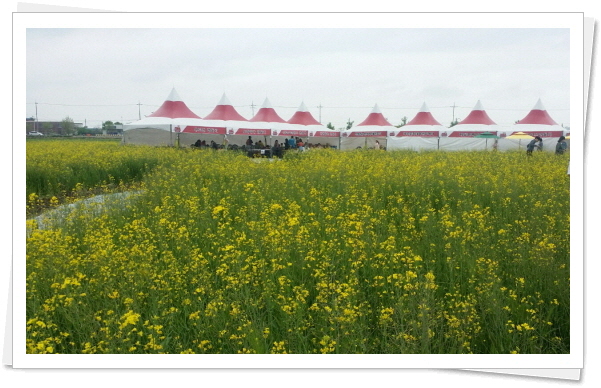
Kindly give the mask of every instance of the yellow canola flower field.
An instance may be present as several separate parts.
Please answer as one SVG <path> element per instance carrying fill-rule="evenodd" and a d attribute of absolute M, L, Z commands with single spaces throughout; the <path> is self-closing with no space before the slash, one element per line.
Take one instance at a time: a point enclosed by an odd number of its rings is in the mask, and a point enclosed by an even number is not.
<path fill-rule="evenodd" d="M 566 157 L 543 153 L 531 156 L 510 152 L 407 152 L 314 150 L 288 154 L 281 160 L 259 162 L 236 152 L 123 146 L 110 143 L 95 145 L 96 158 L 79 157 L 81 168 L 116 171 L 139 157 L 147 164 L 138 178 L 141 191 L 119 207 L 108 207 L 94 217 L 86 216 L 87 207 L 76 208 L 61 224 L 45 229 L 30 220 L 27 242 L 27 353 L 295 353 L 300 354 L 449 353 L 570 353 L 569 177 Z M 62 169 L 81 151 L 79 142 L 56 144 L 64 155 L 45 165 L 48 151 L 28 146 L 27 167 Z M 100 173 L 97 183 L 87 182 L 84 187 L 104 184 Z M 56 195 L 31 191 L 28 195 Z"/>

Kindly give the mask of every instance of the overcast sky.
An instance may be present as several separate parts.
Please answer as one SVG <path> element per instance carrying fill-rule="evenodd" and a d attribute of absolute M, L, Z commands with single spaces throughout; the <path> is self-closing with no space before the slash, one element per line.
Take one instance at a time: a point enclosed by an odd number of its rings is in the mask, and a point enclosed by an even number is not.
<path fill-rule="evenodd" d="M 539 99 L 555 121 L 566 126 L 570 124 L 570 30 L 566 28 L 453 28 L 306 28 L 204 28 L 190 29 L 60 28 L 29 28 L 26 35 L 26 117 L 37 116 L 40 121 L 61 120 L 67 116 L 92 128 L 107 120 L 129 122 L 152 113 L 162 104 L 174 88 L 191 110 L 203 118 L 210 113 L 224 93 L 242 116 L 251 119 L 267 97 L 282 118 L 288 121 L 303 101 L 317 120 L 343 127 L 349 118 L 356 125 L 365 119 L 376 103 L 392 125 L 399 125 L 404 116 L 411 120 L 425 101 L 437 121 L 448 126 L 453 118 L 465 118 L 479 99 L 488 114 L 498 125 L 510 125 L 526 116 Z"/>

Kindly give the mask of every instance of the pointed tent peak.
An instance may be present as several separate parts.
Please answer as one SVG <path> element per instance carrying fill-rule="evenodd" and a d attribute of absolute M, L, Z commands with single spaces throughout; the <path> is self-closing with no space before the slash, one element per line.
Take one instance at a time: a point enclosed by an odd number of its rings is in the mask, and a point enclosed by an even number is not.
<path fill-rule="evenodd" d="M 543 105 L 541 99 L 539 98 L 537 102 L 533 108 L 533 110 L 546 110 Z"/>
<path fill-rule="evenodd" d="M 311 125 L 321 125 L 321 123 L 315 119 L 312 115 L 308 110 L 303 101 L 294 115 L 286 122 L 290 124 Z"/>
<path fill-rule="evenodd" d="M 169 101 L 182 101 L 180 97 L 175 88 L 174 86 L 166 100 Z"/>
<path fill-rule="evenodd" d="M 540 97 L 532 110 L 521 120 L 516 124 L 527 124 L 550 125 L 558 125 L 551 117 L 542 104 Z"/>
<path fill-rule="evenodd" d="M 286 121 L 280 117 L 272 106 L 268 99 L 266 98 L 262 106 L 254 117 L 248 121 L 255 122 L 268 122 L 272 123 L 274 122 L 285 123 Z"/>
<path fill-rule="evenodd" d="M 377 104 L 376 104 L 371 112 L 364 121 L 356 126 L 393 126 L 386 119 L 381 112 Z"/>
<path fill-rule="evenodd" d="M 247 119 L 240 115 L 232 105 L 224 92 L 221 99 L 217 105 L 210 114 L 205 117 L 205 120 L 210 120 L 233 121 L 248 121 Z"/>
<path fill-rule="evenodd" d="M 187 106 L 181 99 L 175 90 L 175 88 L 173 88 L 169 96 L 157 110 L 146 117 L 154 117 L 169 118 L 173 119 L 178 118 L 196 118 L 200 119 L 200 117 L 191 111 Z"/>
<path fill-rule="evenodd" d="M 262 108 L 273 108 L 268 98 L 266 97 L 263 103 Z"/>
<path fill-rule="evenodd" d="M 217 105 L 232 105 L 231 103 L 224 92 L 220 100 Z"/>
<path fill-rule="evenodd" d="M 484 109 L 482 104 L 480 100 L 478 100 L 476 104 L 473 109 L 473 110 L 478 111 L 483 111 Z"/>
<path fill-rule="evenodd" d="M 478 100 L 477 104 L 464 120 L 458 123 L 462 125 L 466 124 L 487 125 L 497 125 L 488 115 L 481 104 L 480 100 Z"/>
<path fill-rule="evenodd" d="M 430 111 L 426 103 L 424 102 L 421 107 L 419 111 L 420 112 L 430 112 Z"/>
<path fill-rule="evenodd" d="M 405 125 L 441 125 L 432 115 L 430 111 L 425 102 L 424 102 L 420 110 L 413 119 Z"/>
<path fill-rule="evenodd" d="M 305 101 L 301 102 L 301 104 L 298 109 L 299 112 L 308 112 L 308 109 L 305 104 L 304 102 Z"/>

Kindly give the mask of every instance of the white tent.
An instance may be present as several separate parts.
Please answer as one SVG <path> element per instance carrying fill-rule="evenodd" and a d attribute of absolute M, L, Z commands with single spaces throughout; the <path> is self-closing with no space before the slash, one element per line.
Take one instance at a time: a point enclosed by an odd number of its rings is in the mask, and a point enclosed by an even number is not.
<path fill-rule="evenodd" d="M 292 137 L 296 138 L 297 137 L 301 139 L 306 143 L 311 142 L 309 135 L 310 131 L 314 134 L 328 129 L 317 121 L 308 110 L 304 102 L 302 102 L 298 109 L 291 118 L 287 121 L 285 126 L 281 129 L 273 131 L 272 140 L 276 139 L 283 144 L 283 141 Z"/>
<path fill-rule="evenodd" d="M 284 119 L 280 117 L 271 104 L 268 98 L 265 98 L 264 103 L 255 116 L 249 120 L 251 125 L 253 125 L 257 130 L 264 129 L 262 130 L 268 129 L 270 134 L 264 136 L 266 145 L 273 145 L 274 141 L 279 140 L 280 144 L 282 140 L 278 136 L 279 131 L 289 128 L 289 126 Z"/>
<path fill-rule="evenodd" d="M 200 116 L 193 113 L 181 99 L 174 87 L 169 95 L 158 110 L 140 120 L 124 124 L 123 143 L 128 144 L 158 145 L 167 146 L 172 146 L 177 143 L 177 133 L 183 126 L 200 124 L 201 120 Z"/>
<path fill-rule="evenodd" d="M 326 127 L 320 130 L 310 129 L 308 135 L 309 148 L 340 148 L 340 130 L 331 130 Z"/>
<path fill-rule="evenodd" d="M 523 132 L 531 136 L 540 136 L 543 140 L 543 150 L 554 152 L 556 143 L 560 136 L 565 136 L 568 132 L 553 120 L 543 105 L 540 97 L 532 110 L 521 120 L 520 120 L 505 132 L 501 134 L 501 139 L 499 142 L 499 150 L 517 150 L 520 145 L 520 140 L 504 138 L 516 132 Z M 523 147 L 523 140 L 521 143 Z"/>
<path fill-rule="evenodd" d="M 447 128 L 438 122 L 432 115 L 424 101 L 420 110 L 410 122 L 394 131 L 390 133 L 387 149 L 390 150 L 400 149 L 423 150 L 437 150 L 439 146 L 439 137 Z"/>
<path fill-rule="evenodd" d="M 191 140 L 192 144 L 198 137 L 208 142 L 213 139 L 216 143 L 221 144 L 226 142 L 230 145 L 235 144 L 239 146 L 244 145 L 248 136 L 253 136 L 268 137 L 270 134 L 270 130 L 251 122 L 239 114 L 230 102 L 225 93 L 224 93 L 215 108 L 196 126 L 190 126 L 183 129 L 181 136 L 185 136 L 186 141 Z"/>
<path fill-rule="evenodd" d="M 264 103 L 255 116 L 248 121 L 258 123 L 257 126 L 263 126 L 272 129 L 283 129 L 288 127 L 285 120 L 281 118 L 272 106 L 268 98 L 265 98 Z"/>
<path fill-rule="evenodd" d="M 488 115 L 481 104 L 479 99 L 473 109 L 468 116 L 456 125 L 446 130 L 439 140 L 439 150 L 492 150 L 499 145 L 494 138 L 479 138 L 474 136 L 484 133 L 490 133 L 494 136 L 498 136 L 502 128 L 495 123 Z"/>
<path fill-rule="evenodd" d="M 359 124 L 354 128 L 341 132 L 341 149 L 374 148 L 377 141 L 384 150 L 387 145 L 388 133 L 397 129 L 388 122 L 381 112 L 377 104 L 375 104 L 371 112 L 364 121 Z"/>
<path fill-rule="evenodd" d="M 306 139 L 301 136 L 298 136 L 306 142 L 309 148 L 315 147 L 334 148 L 340 148 L 340 130 L 332 130 L 328 128 L 315 119 L 307 109 L 303 102 L 297 111 L 287 122 L 290 126 L 289 130 L 291 131 L 300 130 L 307 131 Z"/>

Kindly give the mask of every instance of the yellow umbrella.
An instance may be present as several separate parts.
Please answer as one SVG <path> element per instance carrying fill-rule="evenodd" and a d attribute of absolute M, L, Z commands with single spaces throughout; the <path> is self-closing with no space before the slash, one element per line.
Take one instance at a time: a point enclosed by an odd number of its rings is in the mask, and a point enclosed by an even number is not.
<path fill-rule="evenodd" d="M 519 139 L 518 146 L 518 148 L 521 148 L 521 139 L 533 139 L 534 137 L 523 132 L 517 132 L 509 136 L 506 136 L 506 138 L 511 139 Z"/>
<path fill-rule="evenodd" d="M 530 139 L 534 138 L 534 137 L 523 132 L 517 132 L 509 136 L 506 136 L 506 138 L 521 139 Z"/>

